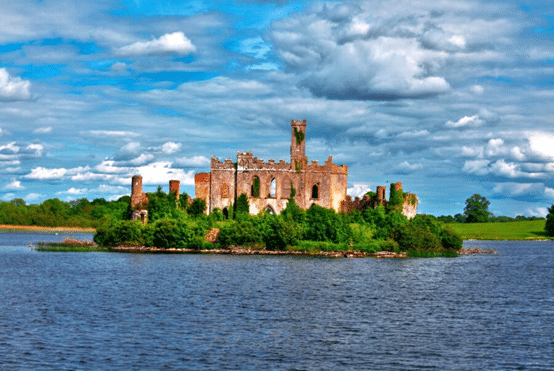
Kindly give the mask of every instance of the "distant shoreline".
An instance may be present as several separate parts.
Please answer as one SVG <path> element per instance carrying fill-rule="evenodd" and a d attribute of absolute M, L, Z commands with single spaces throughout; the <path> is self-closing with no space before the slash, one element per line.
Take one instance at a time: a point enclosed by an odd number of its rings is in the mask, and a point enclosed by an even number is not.
<path fill-rule="evenodd" d="M 33 226 L 11 225 L 0 225 L 0 232 L 8 232 L 31 233 L 35 232 L 48 233 L 65 233 L 63 234 L 72 233 L 95 233 L 97 229 L 93 228 L 67 227 L 53 227 Z"/>

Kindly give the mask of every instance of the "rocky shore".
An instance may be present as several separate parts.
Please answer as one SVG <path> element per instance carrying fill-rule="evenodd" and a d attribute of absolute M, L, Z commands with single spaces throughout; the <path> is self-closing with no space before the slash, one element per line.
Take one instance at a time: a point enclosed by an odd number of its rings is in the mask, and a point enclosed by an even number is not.
<path fill-rule="evenodd" d="M 138 253 L 162 253 L 191 254 L 213 254 L 236 255 L 258 255 L 301 256 L 308 256 L 334 258 L 363 258 L 367 257 L 384 258 L 405 258 L 408 256 L 404 253 L 399 253 L 384 251 L 372 253 L 368 253 L 359 251 L 351 251 L 329 252 L 322 251 L 318 252 L 300 251 L 276 251 L 256 249 L 249 249 L 238 247 L 232 247 L 228 249 L 199 250 L 170 248 L 166 249 L 151 247 L 137 246 L 119 246 L 110 248 L 108 250 L 115 252 Z"/>
<path fill-rule="evenodd" d="M 496 254 L 498 253 L 494 250 L 493 249 L 483 250 L 476 248 L 473 248 L 469 249 L 463 249 L 458 252 L 458 255 L 462 255 L 481 254 Z"/>

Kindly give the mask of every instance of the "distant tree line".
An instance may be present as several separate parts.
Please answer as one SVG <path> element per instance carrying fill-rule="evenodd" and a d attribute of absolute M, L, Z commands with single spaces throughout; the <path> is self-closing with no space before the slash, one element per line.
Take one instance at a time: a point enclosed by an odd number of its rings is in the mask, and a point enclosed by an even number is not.
<path fill-rule="evenodd" d="M 486 198 L 479 195 L 480 194 L 475 194 L 466 200 L 466 204 L 463 214 L 459 213 L 453 216 L 449 215 L 442 215 L 435 218 L 439 221 L 446 223 L 496 223 L 520 221 L 533 220 L 543 220 L 544 218 L 534 216 L 528 217 L 521 215 L 519 215 L 514 218 L 506 216 L 494 216 L 488 209 L 490 203 Z"/>

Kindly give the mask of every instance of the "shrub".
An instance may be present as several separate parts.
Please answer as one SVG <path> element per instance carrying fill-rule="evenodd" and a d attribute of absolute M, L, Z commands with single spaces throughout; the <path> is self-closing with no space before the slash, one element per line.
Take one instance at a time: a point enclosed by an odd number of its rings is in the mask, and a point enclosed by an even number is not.
<path fill-rule="evenodd" d="M 121 220 L 111 224 L 104 225 L 98 228 L 93 240 L 98 244 L 102 246 L 115 246 L 125 244 L 136 245 L 140 245 L 144 244 L 144 230 L 145 228 L 140 221 Z"/>
<path fill-rule="evenodd" d="M 382 251 L 382 245 L 387 242 L 385 241 L 371 240 L 367 241 L 358 243 L 355 243 L 352 250 L 356 250 L 364 252 L 373 252 Z M 394 251 L 394 247 L 393 245 L 393 249 Z"/>
<path fill-rule="evenodd" d="M 437 237 L 426 229 L 415 224 L 409 223 L 395 227 L 392 232 L 393 239 L 397 242 L 401 250 L 424 249 L 441 248 L 441 243 Z"/>
<path fill-rule="evenodd" d="M 296 244 L 301 236 L 301 227 L 295 224 L 291 221 L 287 221 L 280 217 L 276 216 L 268 216 L 266 219 L 268 228 L 266 230 L 263 236 L 264 241 L 267 249 L 274 250 L 285 250 L 287 246 Z"/>
<path fill-rule="evenodd" d="M 424 228 L 439 238 L 441 235 L 442 225 L 437 219 L 437 218 L 431 215 L 418 214 L 414 218 L 409 221 L 409 223 L 414 224 L 422 228 Z"/>
<path fill-rule="evenodd" d="M 345 242 L 349 242 L 351 238 L 351 231 L 343 217 L 337 215 L 333 209 L 327 209 L 317 205 L 313 205 L 306 211 L 306 221 L 304 227 L 304 238 L 308 240 L 319 241 L 327 241 L 336 243 Z"/>
<path fill-rule="evenodd" d="M 239 215 L 240 214 L 249 214 L 249 205 L 247 195 L 243 192 L 237 199 L 236 203 L 235 204 L 235 208 L 234 213 L 235 211 L 235 217 Z"/>
<path fill-rule="evenodd" d="M 177 248 L 186 248 L 193 239 L 194 233 L 186 223 L 169 219 L 163 219 L 154 223 L 152 227 L 153 231 L 153 243 L 155 247 L 162 248 L 168 248 L 172 247 Z"/>
<path fill-rule="evenodd" d="M 448 227 L 443 229 L 440 235 L 440 241 L 443 248 L 448 249 L 454 250 L 458 250 L 462 249 L 463 245 L 463 240 L 461 236 L 450 228 Z"/>
<path fill-rule="evenodd" d="M 206 210 L 206 201 L 203 199 L 199 198 L 195 198 L 190 204 L 187 209 L 188 214 L 194 217 L 198 217 L 202 215 L 203 215 Z"/>
<path fill-rule="evenodd" d="M 244 221 L 242 222 L 236 222 L 227 224 L 223 226 L 218 235 L 218 241 L 221 245 L 226 246 L 236 245 L 241 246 L 249 246 L 262 243 L 262 236 L 258 229 L 254 227 L 253 223 L 250 221 Z"/>
<path fill-rule="evenodd" d="M 370 226 L 363 224 L 353 223 L 348 225 L 351 229 L 352 241 L 356 244 L 370 242 L 373 236 L 373 230 Z"/>
<path fill-rule="evenodd" d="M 379 241 L 380 245 L 382 251 L 391 251 L 389 252 L 399 251 L 400 249 L 399 244 L 395 241 L 392 239 L 389 238 L 383 241 Z"/>

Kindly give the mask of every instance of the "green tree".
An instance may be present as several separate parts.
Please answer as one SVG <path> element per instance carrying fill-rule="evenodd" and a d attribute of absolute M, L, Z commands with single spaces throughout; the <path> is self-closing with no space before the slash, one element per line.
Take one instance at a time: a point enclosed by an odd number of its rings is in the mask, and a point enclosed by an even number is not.
<path fill-rule="evenodd" d="M 243 192 L 238 198 L 235 204 L 235 215 L 240 214 L 248 214 L 249 212 L 249 205 L 247 195 Z"/>
<path fill-rule="evenodd" d="M 194 217 L 197 217 L 202 215 L 205 211 L 207 207 L 206 202 L 204 199 L 200 198 L 195 198 L 188 207 L 187 210 L 188 214 Z"/>
<path fill-rule="evenodd" d="M 554 205 L 553 205 L 548 209 L 548 213 L 546 217 L 545 230 L 547 235 L 551 237 L 554 237 Z"/>
<path fill-rule="evenodd" d="M 464 213 L 466 217 L 466 222 L 469 223 L 488 222 L 489 220 L 490 214 L 488 210 L 490 203 L 486 198 L 479 195 L 480 194 L 475 194 L 466 200 L 466 205 L 464 209 Z"/>

